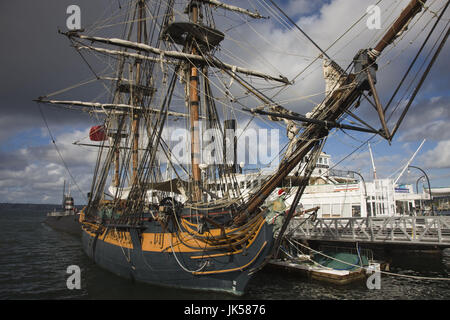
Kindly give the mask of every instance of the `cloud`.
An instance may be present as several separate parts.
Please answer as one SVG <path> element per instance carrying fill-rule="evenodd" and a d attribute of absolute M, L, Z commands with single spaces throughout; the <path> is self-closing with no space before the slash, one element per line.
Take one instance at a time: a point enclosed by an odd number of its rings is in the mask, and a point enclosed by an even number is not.
<path fill-rule="evenodd" d="M 276 97 L 276 101 L 290 109 L 302 113 L 308 112 L 324 98 L 325 84 L 322 74 L 322 60 L 320 59 L 304 70 L 320 54 L 319 50 L 294 27 L 282 27 L 278 18 L 273 16 L 269 21 L 263 21 L 251 26 L 246 25 L 228 34 L 231 40 L 222 44 L 226 48 L 233 46 L 241 59 L 233 61 L 227 53 L 220 57 L 227 61 L 238 63 L 246 62 L 249 68 L 272 74 L 282 74 L 290 80 L 297 76 L 294 84 L 286 88 Z M 364 15 L 368 6 L 375 2 L 370 0 L 335 0 L 324 3 L 314 1 L 317 10 L 303 16 L 304 1 L 292 1 L 284 6 L 293 10 L 285 10 L 291 16 L 297 16 L 296 23 L 325 51 L 336 39 L 341 38 L 327 53 L 345 69 L 350 63 L 359 49 L 372 47 L 380 40 L 383 33 L 409 2 L 407 1 L 379 3 L 383 30 L 369 30 L 366 25 L 367 18 L 361 19 L 359 23 L 352 27 L 352 24 Z M 400 37 L 395 44 L 388 47 L 379 60 L 379 67 L 377 88 L 383 103 L 387 103 L 388 99 L 397 85 L 431 26 L 428 22 L 431 16 L 431 12 L 425 12 L 423 17 L 409 26 L 409 31 Z M 425 86 L 421 92 L 427 91 L 445 90 L 441 86 L 449 81 L 449 73 L 440 70 L 448 70 L 449 66 L 444 58 L 439 58 L 427 83 L 433 82 L 433 87 Z M 370 105 L 363 100 L 363 106 L 359 111 L 368 122 L 380 127 L 378 117 Z M 267 95 L 271 96 L 279 91 L 279 88 L 267 91 Z M 430 9 L 434 11 L 441 8 L 439 4 L 434 4 Z M 449 50 L 444 48 L 441 56 L 448 56 Z M 350 27 L 350 31 L 340 38 Z M 440 79 L 435 81 L 430 79 Z"/>
<path fill-rule="evenodd" d="M 437 146 L 433 149 L 426 152 L 421 158 L 427 168 L 435 169 L 438 168 L 450 168 L 450 139 L 448 140 L 438 142 Z"/>
<path fill-rule="evenodd" d="M 117 15 L 118 3 L 109 1 L 22 1 L 18 0 L 2 6 L 3 17 L 0 21 L 1 30 L 6 30 L 4 42 L 9 44 L 0 53 L 0 58 L 5 61 L 0 82 L 2 116 L 0 120 L 0 142 L 5 144 L 30 131 L 46 131 L 42 117 L 32 99 L 94 77 L 91 71 L 65 38 L 57 33 L 57 27 L 64 29 L 67 6 L 75 3 L 81 7 L 83 26 L 91 27 L 112 13 Z M 224 61 L 275 75 L 282 74 L 292 79 L 318 56 L 319 52 L 297 29 L 282 27 L 280 21 L 262 7 L 257 7 L 259 12 L 273 17 L 249 24 L 241 16 L 219 12 L 215 25 L 228 35 L 218 54 Z M 21 145 L 0 149 L 0 201 L 23 202 L 59 202 L 63 180 L 70 179 L 52 143 L 41 135 Z M 445 127 L 449 116 L 449 98 L 439 92 L 448 90 L 450 66 L 440 57 L 422 92 L 435 98 L 422 99 L 415 103 L 401 128 L 401 140 L 412 142 L 425 136 L 439 143 L 430 153 L 436 161 L 435 166 L 448 169 L 449 130 Z M 315 1 L 282 1 L 283 8 L 324 50 L 365 13 L 372 0 L 349 0 Z M 42 109 L 56 139 L 59 149 L 84 194 L 89 190 L 96 157 L 95 149 L 73 146 L 72 142 L 87 137 L 87 126 L 95 121 L 85 114 L 43 106 Z M 296 79 L 295 84 L 285 89 L 276 97 L 276 101 L 297 112 L 305 113 L 322 100 L 325 87 L 320 59 Z M 386 53 L 381 60 L 377 86 L 382 97 L 388 96 L 426 34 L 426 31 L 411 45 L 409 35 Z M 358 50 L 375 44 L 381 32 L 367 30 L 363 19 L 358 25 L 335 45 L 328 53 L 345 68 Z M 240 99 L 241 105 L 229 103 L 230 96 L 220 100 L 229 108 L 219 116 L 236 113 L 241 129 L 250 117 L 230 109 L 243 106 L 257 107 L 262 103 L 254 98 Z M 74 100 L 94 100 L 104 91 L 104 87 L 88 86 L 61 95 Z M 382 3 L 382 25 L 387 26 L 409 1 Z M 213 91 L 222 97 L 229 78 L 210 72 L 214 82 Z M 280 90 L 264 80 L 252 79 L 252 83 L 270 97 Z M 376 160 L 381 172 L 394 159 L 391 155 L 380 155 Z M 237 99 L 248 93 L 235 82 L 230 90 Z M 255 154 L 256 145 L 238 144 L 242 152 Z M 365 152 L 355 165 L 361 168 L 370 164 L 368 156 Z M 112 28 L 96 29 L 93 34 L 103 36 L 111 34 Z M 360 111 L 376 122 L 376 113 L 369 109 Z M 252 123 L 250 129 L 271 128 L 266 124 Z M 424 27 L 425 19 L 414 26 L 412 34 Z M 100 70 L 97 58 L 89 59 L 95 70 Z M 164 133 L 165 137 L 175 126 L 172 122 Z M 184 110 L 184 100 L 180 100 L 179 110 Z M 448 57 L 449 49 L 445 48 L 441 54 Z M 285 140 L 285 131 L 280 131 L 280 138 Z M 21 19 L 17 19 L 15 12 L 22 12 Z M 240 24 L 240 28 L 227 29 Z M 114 67 L 114 60 L 107 60 Z M 251 5 L 259 5 L 252 0 Z M 439 147 L 444 148 L 439 155 Z M 236 6 L 242 1 L 235 1 Z"/>
<path fill-rule="evenodd" d="M 52 143 L 40 146 L 35 146 L 0 152 L 0 202 L 34 202 L 59 203 L 62 187 L 65 180 L 72 185 L 72 193 L 79 203 L 84 200 L 84 196 L 90 189 L 92 171 L 97 158 L 97 152 L 93 148 L 74 146 L 72 142 L 83 139 L 87 136 L 87 130 L 76 130 L 59 135 L 55 143 L 65 162 L 65 165 Z M 81 188 L 82 196 L 74 184 L 65 166 L 67 165 L 76 183 Z"/>
<path fill-rule="evenodd" d="M 401 135 L 398 139 L 401 141 L 416 141 L 425 138 L 432 141 L 450 140 L 450 132 L 449 128 L 450 118 L 450 97 L 433 97 L 429 99 L 421 99 L 415 103 L 406 117 L 401 127 Z"/>

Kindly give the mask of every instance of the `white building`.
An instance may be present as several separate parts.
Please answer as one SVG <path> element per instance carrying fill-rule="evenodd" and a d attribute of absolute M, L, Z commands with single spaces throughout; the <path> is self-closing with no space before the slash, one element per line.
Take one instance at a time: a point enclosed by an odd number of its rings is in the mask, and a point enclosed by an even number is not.
<path fill-rule="evenodd" d="M 414 193 L 412 186 L 410 185 L 395 186 L 393 179 L 377 179 L 370 182 L 343 183 L 337 184 L 311 185 L 306 188 L 301 200 L 303 207 L 307 209 L 319 206 L 318 217 L 352 217 L 385 216 L 404 215 L 417 214 L 419 210 L 423 210 L 423 205 L 424 201 L 430 199 L 426 193 L 420 194 Z"/>

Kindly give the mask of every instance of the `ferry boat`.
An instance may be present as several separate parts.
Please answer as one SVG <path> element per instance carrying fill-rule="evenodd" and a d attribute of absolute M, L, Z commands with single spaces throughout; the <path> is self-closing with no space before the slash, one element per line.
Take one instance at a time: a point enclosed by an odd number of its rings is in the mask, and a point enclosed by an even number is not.
<path fill-rule="evenodd" d="M 70 193 L 70 184 L 68 187 L 68 191 L 66 194 L 65 185 L 65 181 L 64 183 L 63 194 L 62 211 L 55 211 L 47 213 L 47 216 L 44 222 L 51 227 L 56 230 L 76 235 L 81 236 L 81 225 L 79 221 L 80 214 L 74 205 L 74 200 Z"/>

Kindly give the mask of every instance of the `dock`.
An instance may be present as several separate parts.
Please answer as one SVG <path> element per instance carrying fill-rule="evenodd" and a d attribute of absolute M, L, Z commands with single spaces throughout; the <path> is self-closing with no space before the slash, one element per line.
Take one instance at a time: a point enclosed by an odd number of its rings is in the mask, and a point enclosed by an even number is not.
<path fill-rule="evenodd" d="M 269 264 L 270 266 L 287 271 L 296 272 L 300 273 L 308 278 L 338 285 L 344 285 L 365 279 L 366 277 L 366 270 L 362 268 L 357 270 L 337 270 L 324 268 L 313 264 L 307 263 L 307 261 L 295 261 L 271 260 Z"/>
<path fill-rule="evenodd" d="M 290 223 L 287 232 L 293 238 L 304 240 L 314 240 L 330 242 L 355 242 L 373 244 L 393 244 L 423 246 L 436 246 L 442 249 L 450 247 L 450 217 L 446 216 L 389 216 L 385 217 L 363 217 L 341 218 L 318 218 L 314 220 L 302 218 L 294 218 Z"/>

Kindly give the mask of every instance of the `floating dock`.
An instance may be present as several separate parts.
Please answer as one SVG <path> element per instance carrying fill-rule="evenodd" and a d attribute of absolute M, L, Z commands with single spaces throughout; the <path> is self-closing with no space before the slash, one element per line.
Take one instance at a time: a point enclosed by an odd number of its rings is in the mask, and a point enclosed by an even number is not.
<path fill-rule="evenodd" d="M 268 264 L 272 267 L 289 271 L 301 273 L 311 279 L 339 285 L 344 285 L 363 280 L 373 271 L 366 271 L 369 270 L 381 270 L 381 264 L 377 262 L 371 262 L 368 266 L 351 270 L 338 270 L 325 267 L 319 265 L 310 260 L 309 256 L 305 255 L 295 259 L 284 260 L 278 259 L 274 259 Z"/>

